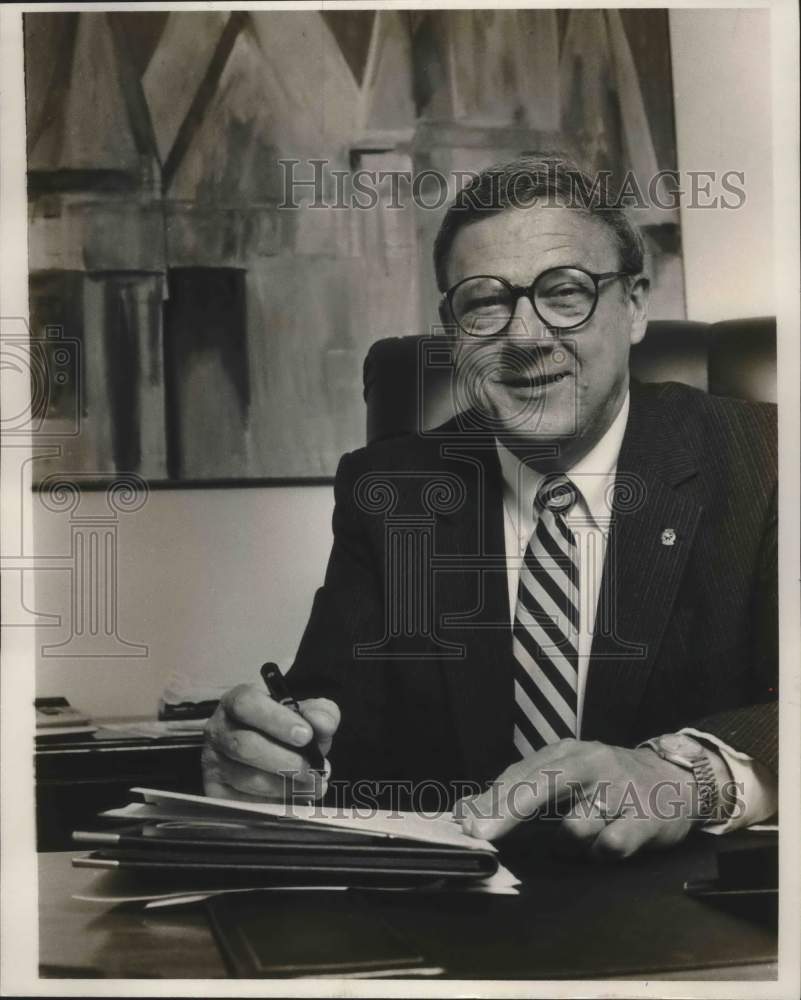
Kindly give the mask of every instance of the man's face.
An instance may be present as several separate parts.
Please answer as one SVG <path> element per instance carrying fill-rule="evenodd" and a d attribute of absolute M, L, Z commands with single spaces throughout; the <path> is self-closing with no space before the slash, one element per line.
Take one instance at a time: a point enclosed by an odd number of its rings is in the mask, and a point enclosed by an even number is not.
<path fill-rule="evenodd" d="M 647 320 L 647 281 L 618 278 L 601 281 L 595 313 L 579 327 L 559 334 L 543 325 L 526 296 L 519 298 L 511 324 L 504 333 L 485 340 L 460 333 L 457 354 L 457 392 L 491 418 L 491 427 L 509 443 L 558 445 L 561 459 L 575 460 L 588 451 L 611 424 L 622 404 L 628 387 L 628 359 L 630 346 L 643 338 Z M 503 278 L 512 285 L 528 286 L 545 270 L 559 266 L 575 266 L 594 274 L 620 270 L 619 253 L 612 229 L 591 216 L 563 207 L 536 206 L 504 211 L 463 227 L 454 239 L 447 265 L 449 287 L 470 276 L 491 275 Z"/>

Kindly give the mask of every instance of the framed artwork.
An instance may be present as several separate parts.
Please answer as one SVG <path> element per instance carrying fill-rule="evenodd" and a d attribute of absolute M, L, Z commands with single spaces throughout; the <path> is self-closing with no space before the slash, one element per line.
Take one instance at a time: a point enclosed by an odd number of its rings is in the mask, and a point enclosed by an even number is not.
<path fill-rule="evenodd" d="M 329 481 L 341 454 L 365 441 L 361 372 L 367 349 L 376 339 L 426 332 L 438 316 L 430 250 L 446 204 L 457 188 L 458 175 L 529 150 L 562 148 L 593 169 L 617 168 L 643 180 L 677 165 L 666 10 L 437 10 L 373 11 L 38 12 L 25 14 L 31 336 L 45 368 L 60 369 L 41 414 L 59 447 L 36 461 L 39 482 L 56 473 L 135 473 L 154 485 Z M 648 242 L 656 318 L 684 316 L 678 210 L 655 213 L 637 213 Z M 357 200 L 351 182 L 356 171 L 372 186 Z"/>

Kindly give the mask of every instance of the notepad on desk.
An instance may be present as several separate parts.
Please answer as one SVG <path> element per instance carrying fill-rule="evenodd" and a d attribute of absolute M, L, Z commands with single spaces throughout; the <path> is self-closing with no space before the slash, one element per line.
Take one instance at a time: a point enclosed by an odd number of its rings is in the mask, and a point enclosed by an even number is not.
<path fill-rule="evenodd" d="M 451 817 L 428 817 L 411 812 L 372 812 L 366 816 L 364 810 L 323 807 L 315 804 L 244 802 L 145 788 L 134 788 L 142 800 L 102 814 L 106 817 L 131 820 L 131 824 L 114 830 L 78 831 L 72 835 L 75 842 L 93 849 L 89 856 L 74 859 L 73 865 L 136 874 L 151 885 L 162 881 L 176 891 L 201 884 L 212 890 L 218 882 L 228 887 L 289 885 L 343 885 L 363 887 L 429 887 L 436 883 L 468 883 L 492 877 L 499 869 L 496 848 L 488 842 L 469 837 Z"/>

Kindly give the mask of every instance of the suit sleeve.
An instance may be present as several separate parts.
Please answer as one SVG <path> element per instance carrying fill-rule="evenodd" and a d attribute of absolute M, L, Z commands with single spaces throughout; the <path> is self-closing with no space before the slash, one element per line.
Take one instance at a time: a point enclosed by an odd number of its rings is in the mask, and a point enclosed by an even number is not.
<path fill-rule="evenodd" d="M 389 749 L 381 739 L 387 696 L 383 665 L 380 660 L 359 657 L 359 646 L 380 639 L 383 632 L 383 584 L 380 561 L 370 545 L 364 517 L 355 498 L 358 476 L 353 455 L 345 455 L 339 463 L 334 486 L 333 543 L 323 585 L 316 593 L 310 616 L 290 672 L 290 683 L 297 698 L 327 697 L 340 706 L 342 719 L 331 750 L 332 780 L 346 782 L 387 772 Z"/>
<path fill-rule="evenodd" d="M 712 734 L 733 749 L 748 755 L 766 766 L 774 775 L 778 773 L 778 558 L 777 548 L 778 534 L 777 497 L 774 489 L 770 513 L 762 540 L 760 564 L 755 577 L 752 604 L 753 637 L 752 646 L 752 702 L 749 706 L 723 711 L 692 722 L 692 728 Z"/>

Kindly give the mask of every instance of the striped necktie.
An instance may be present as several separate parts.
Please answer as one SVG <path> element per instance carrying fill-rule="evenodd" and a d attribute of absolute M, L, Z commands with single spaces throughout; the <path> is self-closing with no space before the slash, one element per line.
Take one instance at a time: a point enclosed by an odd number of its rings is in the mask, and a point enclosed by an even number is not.
<path fill-rule="evenodd" d="M 519 579 L 513 633 L 515 688 L 514 744 L 523 758 L 556 740 L 577 735 L 577 702 L 579 603 L 579 581 L 578 552 L 575 537 L 565 521 L 565 516 L 577 499 L 577 490 L 565 475 L 548 476 L 539 487 L 534 503 L 535 526 L 527 546 Z"/>

